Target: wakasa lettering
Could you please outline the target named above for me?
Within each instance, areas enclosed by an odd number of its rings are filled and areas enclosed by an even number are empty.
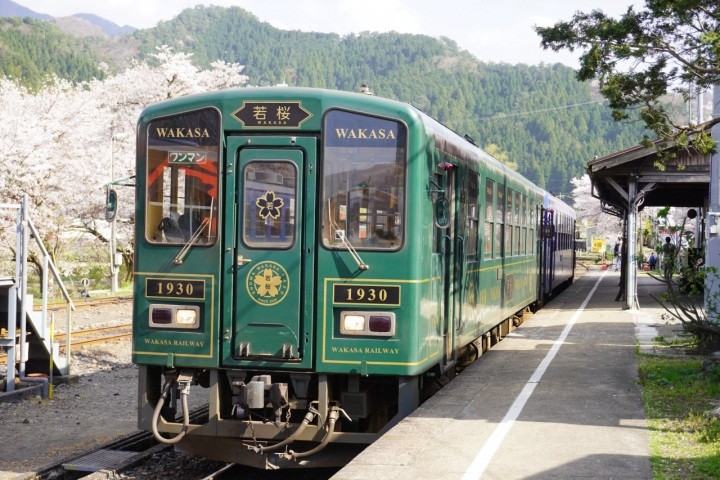
[[[397,139],[394,130],[378,129],[354,129],[336,128],[336,135],[338,138],[357,139],[369,139],[367,140],[377,139],[381,140],[386,139]]]
[[[331,347],[332,352],[337,353],[362,353],[362,349],[358,347]]]
[[[144,339],[145,344],[156,345],[171,346],[172,344],[173,343],[169,340],[159,339],[149,339],[148,338]]]
[[[179,127],[171,128],[161,127],[156,129],[156,136],[163,138],[210,138],[209,131],[205,128],[197,127],[193,128]]]

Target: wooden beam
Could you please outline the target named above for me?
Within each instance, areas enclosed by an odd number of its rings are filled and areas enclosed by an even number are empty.
[[[625,201],[629,206],[629,198],[628,193],[624,190],[622,188],[612,177],[606,177],[606,183],[607,183],[616,190]]]

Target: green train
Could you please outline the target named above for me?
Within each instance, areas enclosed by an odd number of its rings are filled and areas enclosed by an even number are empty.
[[[173,99],[145,108],[137,126],[137,187],[135,282],[133,320],[133,360],[139,367],[139,426],[184,452],[262,468],[342,465],[411,412],[460,369],[505,334],[527,309],[537,307],[573,281],[575,215],[573,209],[411,105],[366,94],[316,89],[275,87],[234,89]],[[208,402],[209,415],[190,419],[189,397]]]

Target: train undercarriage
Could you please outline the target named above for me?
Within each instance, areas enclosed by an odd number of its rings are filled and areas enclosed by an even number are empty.
[[[522,322],[523,315],[519,314],[505,320],[459,351],[457,361],[442,369],[438,367],[417,376],[379,376],[365,377],[358,375],[295,373],[271,371],[169,369],[157,366],[139,366],[139,391],[146,393],[140,397],[139,423],[142,428],[153,430],[164,443],[173,443],[178,451],[203,457],[265,469],[342,466],[409,414]],[[189,422],[187,395],[190,389],[201,390],[208,403],[208,415],[200,420]],[[173,420],[180,414],[181,420]]]

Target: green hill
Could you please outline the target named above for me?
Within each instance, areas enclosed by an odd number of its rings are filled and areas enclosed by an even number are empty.
[[[244,65],[251,85],[287,84],[357,91],[362,83],[370,84],[375,94],[412,103],[461,134],[469,134],[482,148],[493,144],[530,179],[557,194],[570,194],[570,179],[582,175],[587,160],[639,143],[645,131],[640,123],[615,123],[589,84],[576,82],[573,70],[560,64],[536,66],[484,63],[459,48],[451,39],[393,33],[362,33],[343,37],[333,34],[278,30],[241,8],[199,7],[185,10],[174,19],[118,39],[111,49],[109,40],[93,39],[93,51],[78,39],[62,39],[77,56],[58,60],[58,67],[44,61],[38,68],[61,72],[69,78],[81,80],[87,75],[90,60],[102,60],[111,65],[119,65],[122,59],[113,58],[112,51],[139,49],[140,55],[154,52],[157,45],[170,45],[177,51],[192,53],[197,65],[206,66],[217,59]],[[1,71],[15,76],[19,73],[33,73],[30,57],[17,55],[17,50],[11,46],[8,51],[16,56],[10,57],[0,50]],[[39,33],[28,34],[37,49],[42,44],[40,32],[52,31],[53,37],[61,34],[34,21],[24,23]],[[3,39],[0,33],[0,49],[4,47]]]
[[[90,38],[80,38],[63,33],[58,27],[49,22],[30,18],[10,17],[12,18],[0,18],[0,74],[18,80],[25,85],[32,88],[40,86],[50,74],[73,81],[83,81],[95,78],[103,78],[104,73],[99,67],[101,56],[96,50],[96,41]]]
[[[279,30],[239,8],[198,7],[184,11],[172,21],[160,23],[156,28],[138,31],[134,35],[144,52],[152,51],[156,45],[166,44],[180,50],[193,52],[198,63],[204,66],[217,59],[244,64],[251,84],[264,85],[285,84],[356,90],[364,83],[370,84],[375,94],[398,99],[416,105],[460,133],[471,135],[480,146],[498,145],[527,177],[557,194],[570,194],[570,179],[582,175],[587,160],[639,143],[644,132],[640,123],[617,123],[612,120],[609,110],[597,102],[589,85],[575,80],[573,70],[560,64],[536,66],[484,63],[459,48],[451,39],[393,33],[364,33],[342,37],[338,35]]]

